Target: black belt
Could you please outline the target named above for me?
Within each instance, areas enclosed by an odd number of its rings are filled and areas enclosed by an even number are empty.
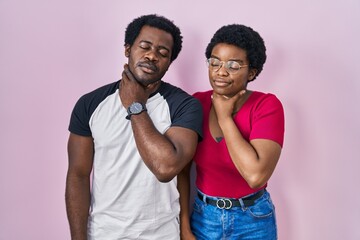
[[[208,198],[198,191],[198,195],[199,199],[210,205],[216,206],[217,207],[221,209],[229,209],[233,207],[240,207],[241,205],[240,201],[241,199],[245,207],[249,207],[255,204],[255,200],[259,199],[264,193],[266,191],[263,189],[261,190],[260,190],[254,194],[248,197],[246,197],[239,199],[224,198],[214,199]]]

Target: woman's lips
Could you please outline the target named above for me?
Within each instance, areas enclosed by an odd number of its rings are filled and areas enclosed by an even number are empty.
[[[214,80],[213,82],[215,86],[221,87],[225,87],[231,84],[227,81],[223,80]]]

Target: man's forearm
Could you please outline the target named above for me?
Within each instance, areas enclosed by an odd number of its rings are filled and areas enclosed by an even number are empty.
[[[88,178],[80,178],[72,175],[68,175],[66,185],[66,206],[68,219],[70,227],[71,237],[72,240],[87,240],[87,228],[89,211],[90,203],[90,183]]]
[[[135,139],[137,146],[139,152],[145,163],[158,179],[165,182],[169,181],[178,174],[176,166],[178,159],[176,155],[176,150],[172,142],[163,135],[158,132],[147,113],[145,113],[135,116],[131,116],[136,120],[131,120]]]
[[[180,196],[179,200],[181,209],[180,210],[180,224],[181,236],[186,236],[187,234],[191,234],[190,223],[189,218],[190,220],[189,213],[190,213],[189,209],[190,187],[190,171],[192,163],[191,161],[178,175],[177,180],[177,185]]]
[[[178,188],[180,195],[180,208],[181,206],[180,215],[180,233],[181,239],[192,240],[196,240],[196,238],[192,232],[191,230],[190,217],[189,201],[190,195],[190,175],[192,163],[191,161],[182,171],[178,176]]]

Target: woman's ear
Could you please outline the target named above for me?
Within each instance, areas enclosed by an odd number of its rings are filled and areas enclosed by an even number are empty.
[[[249,70],[248,81],[252,81],[255,77],[257,72],[257,69],[253,68],[252,68]]]

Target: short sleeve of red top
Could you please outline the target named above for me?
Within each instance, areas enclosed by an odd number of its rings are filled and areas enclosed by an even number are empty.
[[[202,104],[204,116],[203,123],[203,132],[204,138],[198,145],[197,151],[194,157],[197,172],[196,183],[197,188],[206,194],[211,196],[233,198],[239,198],[248,195],[261,189],[252,189],[238,171],[231,159],[227,149],[225,139],[217,143],[209,132],[209,114],[211,106],[211,97],[212,91],[194,93],[194,97],[198,99]],[[249,142],[254,139],[267,139],[276,142],[282,147],[284,139],[284,130],[285,126],[284,119],[284,111],[281,103],[275,95],[253,91],[248,99],[234,117],[234,120],[243,137]]]

